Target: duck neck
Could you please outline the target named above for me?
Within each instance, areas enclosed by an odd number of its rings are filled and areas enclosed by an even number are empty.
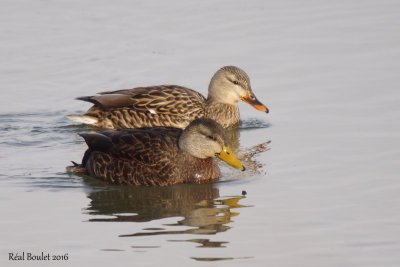
[[[216,180],[220,177],[220,170],[216,162],[213,158],[200,159],[193,156],[187,153],[182,153],[179,158],[179,162],[181,162],[183,166],[191,166],[189,167],[181,168],[179,177],[182,179],[182,183],[196,183],[196,184],[208,182]]]
[[[214,120],[220,124],[225,128],[227,128],[235,126],[239,123],[240,117],[239,109],[237,105],[233,104],[211,101],[209,99],[206,101],[205,110],[205,118],[213,119]]]

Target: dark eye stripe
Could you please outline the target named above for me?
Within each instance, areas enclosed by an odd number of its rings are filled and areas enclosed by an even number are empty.
[[[207,136],[207,138],[212,140],[215,141],[216,141],[216,138],[213,136]]]
[[[235,85],[241,84],[236,80],[232,79],[229,77],[226,78],[232,83],[237,84]]]

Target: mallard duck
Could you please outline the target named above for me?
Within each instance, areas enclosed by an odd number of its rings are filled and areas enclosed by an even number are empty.
[[[251,105],[258,110],[268,113],[268,108],[257,100],[251,88],[249,76],[240,68],[233,66],[225,66],[218,70],[213,76],[209,85],[207,99],[199,93],[191,89],[175,85],[166,85],[143,87],[114,91],[103,92],[95,96],[78,97],[77,99],[95,104],[84,115],[71,115],[67,116],[70,120],[103,128],[117,129],[162,126],[184,128],[195,119],[204,117],[215,120],[225,128],[236,126],[239,122],[240,116],[237,102],[241,100]]]
[[[201,118],[193,121],[183,130],[178,128],[166,127],[161,127],[134,129],[124,129],[116,131],[105,131],[97,133],[87,133],[81,134],[88,146],[81,164],[76,164],[69,171],[77,173],[81,173],[96,177],[110,183],[117,184],[144,185],[148,186],[155,185],[162,186],[183,183],[203,183],[217,180],[220,176],[220,170],[213,158],[217,157],[230,165],[243,171],[246,169],[226,145],[224,131],[221,125],[210,119]]]

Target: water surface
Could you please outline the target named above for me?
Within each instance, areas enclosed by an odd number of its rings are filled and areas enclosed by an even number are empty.
[[[50,253],[56,255],[69,254],[68,261],[41,263],[51,266],[111,265],[170,266],[400,266],[400,234],[399,192],[400,128],[400,47],[399,43],[400,5],[398,1],[252,1],[248,2],[214,1],[191,2],[133,1],[2,1],[0,12],[0,53],[2,60],[0,68],[0,266],[28,265],[33,263],[8,261],[8,252]],[[78,133],[90,130],[87,126],[73,125],[64,116],[83,112],[90,105],[73,99],[78,96],[90,95],[100,91],[166,83],[188,86],[206,94],[209,80],[218,67],[231,64],[241,67],[250,75],[254,92],[272,111],[265,115],[242,103],[240,105],[243,121],[238,133],[237,146],[250,169],[244,174],[224,166],[222,182],[204,185],[180,185],[162,188],[111,186],[90,178],[66,174],[65,169],[71,160],[79,161],[86,147]]]

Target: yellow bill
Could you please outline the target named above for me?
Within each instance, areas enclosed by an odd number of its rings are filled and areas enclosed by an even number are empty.
[[[241,170],[242,171],[246,170],[245,169],[244,165],[238,160],[228,146],[224,146],[221,152],[219,154],[215,155],[220,159],[228,164],[233,167]]]

